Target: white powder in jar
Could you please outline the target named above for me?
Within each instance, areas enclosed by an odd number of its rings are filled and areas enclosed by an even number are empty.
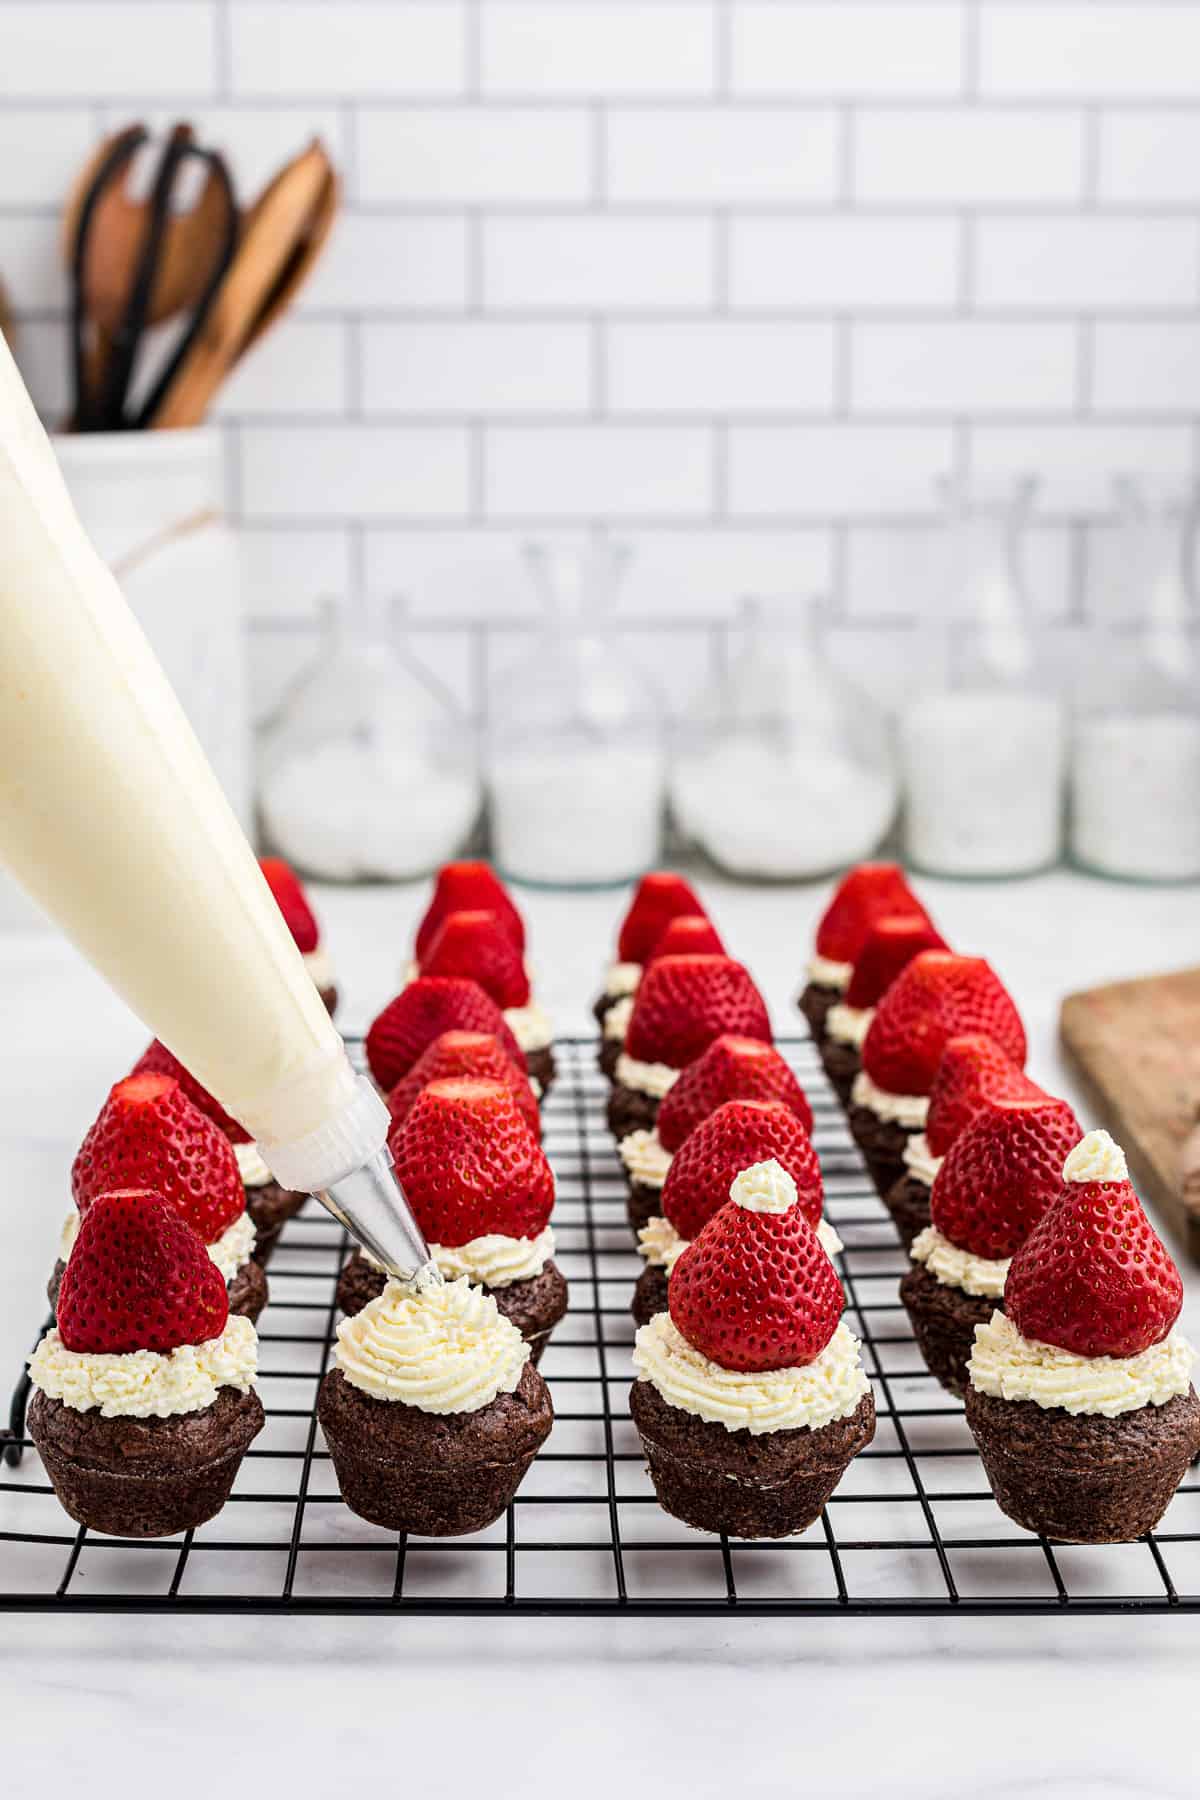
[[[557,886],[608,885],[633,878],[659,861],[664,794],[664,766],[660,751],[646,747],[578,749],[557,753],[549,742],[545,751],[500,752],[493,760],[490,773],[492,846],[496,862],[506,877]]]
[[[1071,848],[1074,859],[1095,872],[1131,879],[1184,880],[1200,877],[1200,720],[1183,714],[1100,716],[1080,720],[1074,734],[1071,768]]]

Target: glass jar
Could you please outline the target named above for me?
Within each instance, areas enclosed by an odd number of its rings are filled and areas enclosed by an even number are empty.
[[[271,846],[307,875],[332,880],[415,879],[462,851],[481,809],[481,787],[471,726],[439,681],[400,648],[404,625],[403,602],[367,600],[352,605],[330,601],[324,605],[324,641],[313,663],[295,680],[263,735],[259,805],[264,833]]]
[[[871,854],[885,835],[896,813],[897,791],[888,727],[881,711],[832,667],[825,653],[826,608],[819,600],[789,597],[743,603],[741,650],[686,727],[671,772],[671,803],[676,824],[719,868],[738,877],[760,880],[796,880],[828,875]]]
[[[1070,775],[1070,848],[1073,862],[1092,873],[1153,883],[1200,879],[1200,673],[1193,634],[1197,618],[1193,570],[1198,510],[1198,491],[1124,477],[1117,481],[1118,535],[1106,593],[1093,593],[1082,687],[1073,730]]]
[[[529,544],[524,560],[542,601],[543,623],[532,652],[493,683],[488,704],[488,767],[493,855],[506,877],[532,884],[568,888],[616,885],[632,880],[660,860],[665,781],[661,702],[652,687],[613,642],[613,615],[616,592],[629,558],[628,550],[598,533],[584,546]]]
[[[910,863],[930,874],[983,878],[1028,875],[1055,865],[1061,852],[1065,739],[1063,711],[1033,619],[1022,574],[1021,547],[1033,500],[1034,481],[1025,477],[1000,492],[972,491],[963,483],[943,486],[946,581],[922,640],[924,676],[899,715],[899,739],[905,798],[905,848]]]

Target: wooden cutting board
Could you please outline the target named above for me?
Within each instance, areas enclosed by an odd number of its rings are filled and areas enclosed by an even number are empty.
[[[1068,996],[1061,1007],[1060,1029],[1063,1047],[1090,1091],[1096,1115],[1124,1147],[1136,1182],[1181,1240],[1192,1260],[1200,1262],[1200,967],[1181,972],[1122,982]]]

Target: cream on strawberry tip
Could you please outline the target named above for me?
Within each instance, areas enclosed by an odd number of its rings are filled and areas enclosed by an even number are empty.
[[[750,1211],[780,1213],[798,1204],[798,1189],[791,1174],[774,1158],[748,1166],[734,1178],[729,1191],[730,1200]],[[656,1214],[639,1231],[639,1252],[651,1267],[663,1267],[669,1274],[689,1244],[665,1217]],[[834,1227],[823,1216],[815,1227],[818,1240],[829,1257],[840,1254],[844,1247]]]

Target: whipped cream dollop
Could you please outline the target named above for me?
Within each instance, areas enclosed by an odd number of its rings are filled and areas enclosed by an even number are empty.
[[[923,1131],[907,1138],[902,1153],[903,1162],[909,1174],[924,1185],[931,1188],[945,1158],[934,1155],[930,1149],[927,1137]]]
[[[498,1288],[537,1276],[555,1254],[554,1229],[549,1225],[534,1238],[521,1238],[498,1234],[484,1234],[457,1247],[429,1243],[430,1255],[441,1274],[449,1281],[465,1278],[486,1288]],[[361,1254],[375,1267],[382,1270],[383,1266],[365,1248]]]
[[[1124,1152],[1106,1130],[1098,1129],[1087,1133],[1068,1155],[1063,1166],[1064,1181],[1072,1183],[1114,1183],[1128,1181],[1128,1169]]]
[[[315,986],[322,990],[331,989],[335,984],[334,972],[332,961],[325,947],[319,944],[313,951],[303,953],[302,960]]]
[[[638,1129],[619,1141],[618,1150],[626,1170],[632,1180],[645,1187],[659,1189],[663,1188],[673,1157],[663,1146],[656,1130]]]
[[[206,1246],[209,1256],[228,1283],[242,1266],[252,1257],[257,1237],[256,1228],[248,1214],[243,1211],[215,1242]],[[80,1214],[73,1207],[64,1220],[59,1239],[59,1258],[65,1262],[69,1260],[80,1228]]]
[[[737,1174],[730,1186],[730,1199],[746,1210],[759,1213],[783,1214],[797,1204],[798,1195],[794,1177],[773,1157],[748,1166]]]
[[[664,1268],[669,1274],[680,1256],[692,1240],[685,1240],[664,1216],[654,1214],[639,1231],[639,1251],[649,1265]],[[837,1232],[827,1219],[822,1218],[816,1228],[818,1240],[829,1257],[840,1254],[844,1247]]]
[[[603,1022],[603,1034],[606,1039],[623,1042],[636,1001],[631,997],[624,997],[617,1000],[613,1006],[606,1012]]]
[[[825,1027],[828,1038],[855,1048],[861,1048],[875,1014],[875,1008],[853,1008],[841,1002],[831,1007],[826,1017]]]
[[[1005,1400],[1029,1400],[1044,1408],[1060,1408],[1072,1414],[1092,1414],[1113,1417],[1151,1405],[1159,1406],[1189,1391],[1195,1352],[1185,1338],[1175,1330],[1160,1343],[1133,1357],[1085,1357],[1023,1336],[1006,1314],[996,1311],[988,1323],[976,1326],[974,1346],[968,1364],[972,1386],[979,1392]]]
[[[238,1165],[239,1172],[244,1186],[250,1188],[265,1186],[273,1180],[271,1172],[261,1155],[257,1144],[252,1141],[232,1145]]]
[[[553,1027],[548,1015],[532,998],[525,1006],[504,1009],[503,1016],[521,1050],[527,1052],[536,1051],[549,1047],[553,1042]]]
[[[940,1230],[931,1225],[920,1232],[911,1246],[910,1255],[914,1261],[925,1266],[941,1285],[956,1288],[972,1296],[994,1299],[1002,1298],[1011,1258],[991,1259],[979,1257],[953,1244]]]
[[[853,963],[840,962],[824,957],[818,953],[814,953],[807,966],[807,975],[810,982],[818,986],[837,989],[844,992],[849,985],[853,972]]]
[[[197,1345],[183,1345],[165,1354],[146,1349],[122,1353],[75,1352],[66,1348],[56,1328],[47,1333],[29,1360],[30,1377],[38,1390],[79,1412],[98,1410],[102,1417],[164,1417],[201,1411],[215,1402],[220,1387],[232,1387],[246,1393],[253,1387],[257,1371],[258,1340],[253,1324],[245,1317],[231,1316],[222,1335]]]
[[[633,1090],[645,1093],[654,1098],[662,1099],[678,1078],[680,1071],[662,1063],[646,1063],[633,1058],[623,1052],[618,1058],[615,1070],[615,1078],[617,1083]]]
[[[929,1105],[929,1096],[894,1094],[877,1086],[863,1069],[855,1078],[852,1093],[852,1102],[869,1110],[882,1121],[896,1123],[909,1130],[916,1131],[923,1129],[927,1120]]]
[[[375,1399],[410,1405],[430,1414],[454,1414],[476,1411],[517,1387],[531,1351],[515,1326],[499,1312],[491,1295],[464,1278],[418,1284],[389,1280],[382,1294],[338,1326],[335,1362],[348,1382]]]
[[[668,1404],[732,1431],[746,1429],[753,1435],[800,1428],[818,1429],[853,1412],[869,1389],[859,1356],[859,1343],[840,1321],[830,1341],[811,1364],[764,1372],[746,1373],[724,1369],[693,1348],[681,1334],[668,1313],[661,1313],[637,1330],[632,1361],[639,1377],[650,1382]]]
[[[642,967],[639,963],[614,961],[608,969],[605,980],[604,991],[606,997],[618,998],[633,995],[640,983]]]

